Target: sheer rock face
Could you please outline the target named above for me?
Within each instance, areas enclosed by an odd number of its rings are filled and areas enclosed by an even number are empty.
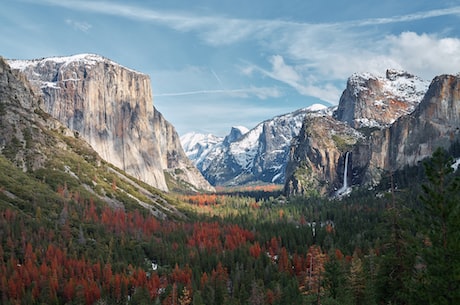
[[[298,194],[317,189],[321,194],[332,193],[343,184],[343,171],[346,152],[351,152],[348,170],[348,184],[371,185],[379,182],[383,173],[396,170],[408,165],[413,165],[432,154],[437,147],[449,148],[453,143],[460,140],[460,76],[444,75],[435,78],[425,93],[423,98],[418,102],[419,94],[410,88],[399,95],[391,98],[394,100],[415,100],[412,111],[391,112],[387,117],[375,115],[375,103],[371,102],[376,98],[380,100],[381,86],[378,80],[370,78],[360,90],[366,94],[366,101],[355,99],[353,103],[343,97],[352,91],[349,87],[344,92],[337,110],[333,117],[307,117],[297,138],[293,143],[287,168],[285,190],[287,194]],[[379,125],[361,123],[379,119]],[[349,127],[343,128],[344,123]]]
[[[312,192],[320,194],[324,194],[339,188],[343,182],[345,159],[345,153],[348,151],[352,152],[349,164],[354,163],[354,167],[355,171],[365,166],[361,161],[359,149],[363,142],[364,137],[361,133],[342,122],[336,120],[330,116],[320,116],[308,115],[305,120],[297,138],[293,142],[290,151],[286,172],[286,180],[285,187],[287,193],[292,195]],[[347,176],[347,181],[351,180],[353,173],[350,170]]]
[[[191,171],[189,177],[193,181],[187,181],[198,189],[212,189],[195,169],[179,147],[177,132],[153,107],[150,79],[147,75],[128,69],[98,55],[82,54],[68,57],[60,57],[26,61],[11,60],[9,65],[22,71],[43,98],[42,109],[74,131],[88,142],[103,159],[124,170],[131,175],[162,190],[168,190],[164,170],[175,169],[170,164],[185,166],[184,171]]]
[[[399,169],[406,165],[414,165],[432,154],[436,148],[441,147],[447,149],[455,142],[460,140],[460,76],[442,75],[435,78],[432,82],[422,101],[411,115],[401,117],[393,124],[389,128],[377,132],[373,135],[371,145],[371,158],[370,163],[373,168],[377,168],[389,170],[394,170]],[[369,174],[371,179],[378,180],[380,172],[376,171],[374,175]]]
[[[387,70],[385,77],[377,76],[367,73],[354,74],[348,79],[347,86],[340,99],[338,108],[334,115],[335,119],[348,123],[352,128],[369,127],[385,128],[389,126],[397,119],[403,115],[411,113],[422,99],[428,87],[429,83],[424,81],[417,77],[406,72],[391,70]]]

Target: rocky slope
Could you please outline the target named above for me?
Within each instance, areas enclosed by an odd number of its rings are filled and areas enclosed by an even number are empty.
[[[188,134],[183,136],[181,140],[185,149],[196,165],[211,184],[216,185],[240,185],[250,183],[283,183],[291,139],[297,135],[301,127],[305,115],[309,113],[324,113],[328,111],[325,106],[319,105],[314,106],[276,117],[265,121],[250,130],[243,127],[232,127],[230,134],[223,139],[213,138],[209,136],[198,136],[204,139],[212,139],[212,141],[205,142],[199,141],[193,145],[190,145],[192,137],[198,135]]]
[[[421,98],[425,84],[412,75],[401,72],[387,71],[386,78],[365,74],[352,76],[347,83],[347,88],[342,95],[338,108],[333,117],[313,118],[308,116],[292,147],[287,168],[285,189],[287,194],[295,194],[319,191],[322,194],[335,194],[344,184],[346,179],[348,185],[372,185],[379,182],[383,174],[399,169],[407,165],[413,165],[432,154],[437,147],[449,148],[453,143],[460,141],[459,121],[460,111],[460,93],[459,76],[445,75],[437,77],[433,80]],[[348,170],[347,177],[343,176],[346,165]],[[349,157],[348,164],[344,164],[347,153]],[[393,86],[391,90],[382,90]]]
[[[23,61],[19,60],[9,60],[10,65],[24,73],[36,90],[43,98],[42,109],[57,119],[87,141],[99,154],[103,159],[124,170],[131,175],[162,190],[168,190],[165,172],[172,173],[176,172],[181,174],[173,177],[181,181],[167,180],[176,184],[189,186],[194,190],[212,190],[212,188],[187,158],[180,145],[178,135],[174,129],[153,106],[150,79],[147,75],[131,70],[100,56],[91,54],[81,54],[72,56]]]
[[[0,57],[0,152],[25,172],[43,167],[47,159],[45,152],[48,148],[56,143],[41,130],[47,129],[46,124],[55,125],[59,122],[47,121],[45,113],[39,109],[39,99],[35,94],[23,75],[18,73],[13,73],[4,59]]]

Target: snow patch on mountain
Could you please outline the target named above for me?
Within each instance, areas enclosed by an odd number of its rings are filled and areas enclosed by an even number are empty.
[[[246,170],[253,165],[253,161],[258,151],[258,147],[259,139],[261,135],[263,128],[262,124],[256,125],[256,127],[249,131],[238,141],[230,143],[230,147],[229,152],[233,157],[238,165],[244,170]]]
[[[354,128],[369,127],[376,127],[380,129],[387,127],[394,123],[400,117],[412,113],[420,102],[428,89],[430,82],[425,81],[407,72],[389,69],[384,76],[367,73],[355,73],[348,79],[347,86],[341,97],[337,110],[333,116],[340,121],[345,122]]]
[[[108,64],[119,66],[136,73],[143,74],[143,73],[134,70],[123,66],[109,59],[97,54],[87,53],[78,54],[69,56],[62,56],[52,57],[37,59],[28,60],[14,59],[9,59],[8,62],[12,69],[24,70],[32,66],[43,65],[47,63],[56,64],[64,67],[75,63],[82,64],[87,67],[93,66],[103,62],[110,63]]]
[[[460,158],[457,158],[452,165],[452,168],[455,170],[453,171],[457,171],[460,164]]]
[[[83,80],[79,78],[75,72],[69,77],[63,79],[54,74],[50,79],[49,75],[40,75],[32,71],[38,67],[46,67],[50,68],[53,67],[52,70],[59,71],[71,70],[72,67],[78,69],[84,66],[85,73],[89,73],[89,71],[102,63],[107,65],[119,67],[123,69],[137,74],[144,75],[144,73],[128,68],[100,55],[88,53],[86,53],[67,56],[53,57],[29,60],[13,59],[6,60],[12,69],[19,70],[26,73],[30,70],[29,75],[34,75],[34,77],[28,81],[42,89],[49,89],[60,90],[61,88],[60,84],[68,82],[78,82]]]
[[[180,139],[187,154],[212,185],[236,185],[253,182],[284,183],[285,168],[292,139],[299,134],[304,118],[307,114],[317,116],[332,115],[333,109],[320,104],[315,104],[308,107],[267,120],[259,124],[250,130],[241,126],[232,127],[231,132],[223,139],[208,141],[211,135],[186,134]],[[191,138],[195,139],[194,143]]]
[[[314,104],[310,106],[305,108],[305,110],[311,111],[312,112],[316,112],[325,111],[329,108],[328,107],[322,104],[316,104],[318,103]]]
[[[180,141],[185,152],[187,156],[195,165],[203,162],[206,157],[216,145],[222,143],[223,139],[222,137],[218,137],[211,134],[203,134],[194,132],[190,132],[180,137]]]

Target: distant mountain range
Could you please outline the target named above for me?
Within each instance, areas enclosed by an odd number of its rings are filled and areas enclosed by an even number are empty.
[[[351,76],[337,106],[328,108],[316,105],[264,121],[248,131],[234,127],[225,139],[211,135],[187,134],[180,138],[185,152],[212,185],[239,185],[251,183],[284,183],[287,194],[303,194],[312,191],[321,194],[332,194],[345,186],[377,184],[384,174],[418,162],[431,155],[437,146],[448,148],[459,139],[459,89],[457,85],[459,76],[439,76],[430,83],[404,71],[388,70],[384,76],[367,73],[356,73]]]
[[[407,166],[413,166],[431,155],[439,147],[449,149],[454,145],[458,145],[460,138],[460,76],[442,75],[437,77],[429,84],[406,72],[388,70],[385,77],[379,77],[369,74],[354,75],[349,80],[340,100],[339,105],[333,116],[317,117],[307,116],[300,132],[293,142],[286,172],[285,190],[287,194],[334,194],[344,186],[365,185],[372,187],[381,181],[381,178]]]
[[[311,113],[318,115],[332,115],[332,110],[323,105],[316,104],[309,107],[286,114],[274,117],[259,124],[251,130],[240,126],[231,128],[230,133],[224,138],[218,137],[208,134],[187,133],[181,137],[181,142],[187,155],[194,163],[208,181],[214,185],[224,185],[229,186],[256,183],[275,183],[279,184],[284,182],[286,165],[291,141],[299,132],[306,114]]]
[[[181,142],[187,155],[212,185],[239,185],[249,183],[272,183],[283,184],[286,180],[286,171],[292,140],[298,136],[306,117],[316,118],[318,117],[341,122],[354,129],[365,128],[384,128],[389,126],[400,116],[411,113],[422,99],[430,83],[404,71],[388,70],[385,76],[380,76],[369,73],[356,73],[351,76],[339,102],[338,106],[330,107],[318,104],[264,121],[249,131],[233,128],[225,140],[214,136],[191,133],[181,137]],[[316,132],[339,130],[343,127],[331,126],[326,127],[318,123],[320,128],[328,128]],[[355,130],[348,132],[355,137],[363,137],[360,133]],[[336,171],[335,167],[330,164],[330,171]]]
[[[432,154],[437,147],[449,148],[460,140],[460,75],[440,75],[430,83],[404,71],[388,70],[384,76],[362,73],[351,75],[336,108],[317,104],[269,119],[250,129],[240,126],[232,127],[226,138],[192,133],[179,137],[174,128],[152,105],[152,96],[149,77],[93,53],[64,57],[46,58],[35,60],[8,60],[4,69],[12,69],[11,74],[37,97],[35,104],[27,103],[32,98],[28,95],[20,99],[22,120],[12,116],[6,118],[16,125],[24,124],[27,113],[38,112],[56,119],[76,137],[85,140],[102,159],[130,175],[163,191],[212,192],[216,185],[229,186],[268,183],[284,184],[286,194],[303,194],[311,192],[330,194],[358,185],[376,185],[382,176],[408,165],[414,165]],[[20,134],[14,129],[3,128],[1,152],[25,171],[45,166],[47,141],[43,140],[25,152],[18,148],[31,133]],[[8,96],[8,101],[17,99],[15,93]]]

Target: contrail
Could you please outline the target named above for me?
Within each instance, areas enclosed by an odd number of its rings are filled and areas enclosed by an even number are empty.
[[[210,69],[212,73],[220,85],[223,86],[223,84],[221,80],[212,68]]]

